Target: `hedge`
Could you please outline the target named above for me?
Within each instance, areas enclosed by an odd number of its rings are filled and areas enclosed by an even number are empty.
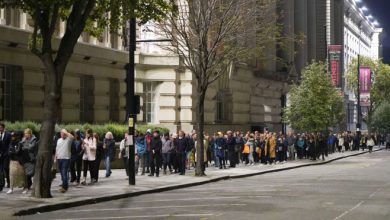
[[[91,129],[99,135],[100,139],[104,139],[105,133],[109,131],[112,132],[116,141],[123,139],[124,133],[128,131],[127,125],[123,124],[114,123],[102,124],[78,124],[56,124],[56,132],[58,132],[64,128],[69,131],[73,131],[79,128],[83,132],[89,128]],[[39,132],[41,125],[38,123],[32,121],[28,121],[20,122],[18,121],[13,123],[9,122],[4,122],[5,126],[8,131],[22,131],[26,128],[30,128],[33,131],[34,135],[39,136]],[[158,130],[161,134],[165,133],[169,133],[169,129],[161,127],[150,125],[136,125],[136,129],[142,133],[146,133],[147,129]]]

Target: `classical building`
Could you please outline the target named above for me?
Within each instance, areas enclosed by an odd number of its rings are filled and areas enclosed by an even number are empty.
[[[344,72],[346,72],[348,67],[352,60],[358,56],[358,55],[374,59],[378,59],[382,58],[382,34],[383,30],[373,16],[369,14],[368,10],[364,5],[364,1],[360,0],[344,0],[344,61]],[[344,83],[344,92],[346,95],[347,119],[347,129],[353,131],[356,129],[357,117],[357,100],[355,95]],[[367,108],[362,106],[362,113],[363,115],[367,114]],[[366,130],[366,125],[363,122],[362,129]],[[357,66],[356,68],[356,75],[357,73]]]
[[[215,82],[208,91],[205,103],[205,130],[211,132],[230,129],[239,130],[261,130],[265,128],[276,131],[282,130],[282,108],[285,104],[290,83],[299,79],[301,70],[312,60],[326,60],[326,44],[343,44],[343,31],[337,24],[344,19],[342,0],[280,0],[280,4],[274,9],[283,13],[284,34],[291,37],[300,34],[306,35],[302,46],[290,41],[288,52],[279,53],[275,45],[269,45],[267,57],[283,57],[289,65],[283,67],[272,61],[265,63],[254,62],[232,65],[228,73]],[[75,122],[101,123],[110,121],[122,123],[125,119],[125,67],[128,61],[125,42],[118,35],[106,33],[99,40],[84,33],[80,38],[66,72],[64,82],[61,121],[66,123]],[[154,43],[141,43],[137,45],[136,60],[136,93],[141,96],[142,110],[138,118],[139,123],[153,124],[167,127],[172,131],[182,130],[191,131],[194,127],[195,118],[193,111],[196,99],[193,92],[195,88],[192,73],[183,66],[181,59],[177,55],[169,53]],[[30,17],[17,9],[0,9],[0,78],[1,82],[0,97],[2,105],[0,107],[0,120],[29,120],[40,121],[42,117],[43,97],[43,69],[39,59],[29,52],[27,43],[32,29]],[[137,28],[137,39],[156,39],[155,35],[149,31],[152,25],[146,24]],[[63,22],[59,22],[56,32],[55,44],[65,31]]]

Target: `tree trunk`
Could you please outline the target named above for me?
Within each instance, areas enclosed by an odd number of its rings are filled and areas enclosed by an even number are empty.
[[[198,143],[196,147],[196,152],[197,156],[196,165],[195,176],[204,176],[206,175],[204,171],[205,170],[204,157],[204,104],[206,89],[200,86],[199,85],[197,90],[198,96],[198,98],[196,108],[196,119],[197,141]]]
[[[55,67],[51,57],[43,55],[42,60],[46,68],[44,73],[45,79],[44,104],[43,113],[43,118],[40,133],[38,149],[38,153],[36,161],[32,195],[37,198],[51,198],[51,187],[52,179],[51,172],[53,161],[53,148],[52,150],[55,125],[57,121],[59,110],[61,106],[61,97],[62,79],[61,74]]]

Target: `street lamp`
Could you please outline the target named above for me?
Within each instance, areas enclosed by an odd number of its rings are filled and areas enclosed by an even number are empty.
[[[360,34],[359,35],[359,52],[357,58],[358,59],[357,62],[358,62],[357,65],[357,117],[356,130],[359,131],[360,131],[361,127],[361,113],[360,96],[360,55],[361,35],[361,26],[363,21],[360,21],[359,25],[358,26]]]

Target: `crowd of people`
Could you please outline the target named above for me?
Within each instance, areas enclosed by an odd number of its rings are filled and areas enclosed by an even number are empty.
[[[347,132],[335,134],[311,133],[304,133],[296,134],[291,132],[287,134],[268,132],[239,132],[227,131],[226,133],[218,132],[212,135],[205,133],[203,145],[204,149],[203,162],[204,168],[213,166],[220,169],[234,168],[238,165],[245,166],[252,166],[260,164],[267,165],[285,163],[290,160],[303,159],[317,160],[322,159],[332,153],[367,149],[371,152],[374,145],[384,145],[390,150],[390,135],[370,135]],[[117,158],[122,160],[128,177],[129,173],[129,135],[126,133],[117,150],[115,139],[111,132],[107,132],[102,139],[90,129],[85,130],[85,134],[79,130],[69,132],[63,128],[54,138],[53,145],[53,163],[52,174],[54,179],[57,172],[61,174],[61,183],[59,191],[63,193],[67,192],[70,183],[74,184],[93,185],[99,181],[99,168],[103,160],[105,169],[105,177],[109,178],[112,174],[111,167],[112,162]],[[186,171],[193,169],[196,165],[197,157],[196,149],[200,149],[195,130],[187,134],[181,130],[177,134],[161,133],[157,130],[148,129],[145,134],[136,131],[134,148],[135,152],[135,171],[136,175],[160,176],[160,171],[165,175],[172,174],[185,175]],[[0,123],[0,191],[9,187],[8,194],[14,193],[14,188],[23,188],[23,193],[27,193],[33,183],[32,178],[35,172],[35,165],[38,146],[38,141],[30,129],[26,129],[22,132],[6,132],[4,123]]]

